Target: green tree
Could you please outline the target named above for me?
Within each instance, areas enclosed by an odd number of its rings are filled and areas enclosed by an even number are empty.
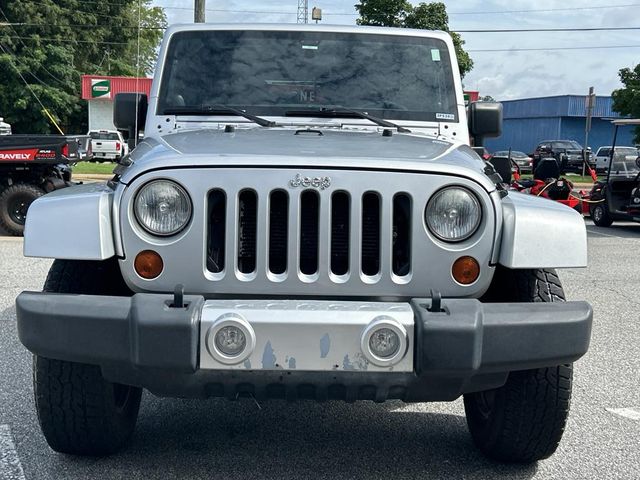
[[[162,8],[150,6],[152,0],[141,0],[138,12],[138,0],[122,0],[118,2],[71,0],[0,0],[0,116],[4,116],[17,133],[44,133],[57,132],[43,111],[46,108],[66,132],[86,132],[86,102],[80,99],[81,74],[125,75],[148,74],[155,61],[156,51],[166,20]]]
[[[360,4],[354,5],[360,16],[356,22],[360,25],[367,25],[436,30],[446,31],[451,35],[454,45],[459,65],[460,73],[462,77],[473,68],[473,61],[463,47],[465,43],[459,34],[449,31],[447,14],[445,5],[441,2],[421,3],[415,6],[405,0],[360,0]]]
[[[612,91],[613,104],[613,110],[623,115],[635,118],[640,118],[640,63],[633,68],[624,68],[619,71],[620,80],[625,87]],[[640,145],[640,125],[635,128],[634,142]]]

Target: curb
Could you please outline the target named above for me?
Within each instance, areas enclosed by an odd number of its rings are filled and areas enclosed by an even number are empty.
[[[113,174],[72,174],[72,180],[81,181],[107,181],[113,178]]]

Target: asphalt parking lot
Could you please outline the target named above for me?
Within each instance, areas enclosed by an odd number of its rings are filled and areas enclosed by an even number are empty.
[[[605,230],[589,223],[589,268],[559,272],[569,299],[587,299],[594,306],[595,318],[591,349],[577,364],[571,415],[561,447],[551,459],[527,466],[505,466],[488,461],[475,450],[466,429],[462,402],[408,405],[397,402],[383,404],[301,403],[270,402],[259,405],[247,398],[240,401],[159,399],[145,393],[137,426],[131,445],[124,451],[109,458],[80,458],[56,454],[48,448],[39,430],[32,401],[31,356],[17,340],[14,299],[21,290],[41,288],[51,261],[21,257],[22,239],[0,236],[0,479],[169,479],[173,478],[268,479],[385,479],[426,478],[477,479],[494,478],[517,479],[631,479],[640,477],[640,302],[637,291],[640,280],[640,224],[619,224]]]

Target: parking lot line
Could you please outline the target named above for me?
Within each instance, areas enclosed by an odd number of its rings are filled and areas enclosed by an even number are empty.
[[[607,411],[614,414],[627,418],[637,421],[640,421],[640,408],[630,408],[606,408]]]
[[[5,480],[25,480],[24,471],[16,451],[9,425],[3,424],[0,427],[0,479]]]
[[[590,233],[607,237],[616,238],[621,238],[616,235],[608,234],[607,234],[591,229],[587,228],[587,232]]]

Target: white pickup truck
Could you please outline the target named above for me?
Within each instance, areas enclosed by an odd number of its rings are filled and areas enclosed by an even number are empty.
[[[105,130],[93,130],[88,132],[88,134],[91,138],[91,145],[93,153],[93,157],[94,161],[113,160],[117,161],[128,153],[128,147],[120,132]]]

